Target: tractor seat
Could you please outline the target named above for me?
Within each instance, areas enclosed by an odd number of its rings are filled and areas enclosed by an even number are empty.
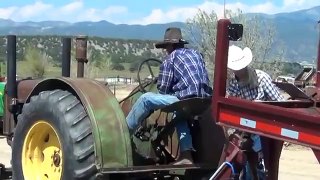
[[[198,120],[202,118],[198,117],[209,108],[211,104],[211,101],[212,97],[201,98],[199,97],[195,97],[193,98],[189,98],[176,102],[161,109],[161,111],[167,113],[171,113],[175,112],[183,114],[184,116],[191,117],[192,120]],[[139,139],[143,141],[149,141],[149,140],[151,136],[149,131],[151,130],[143,126],[141,126],[135,131],[134,135]],[[161,135],[167,133],[167,131],[171,129],[176,122],[176,120],[174,120],[165,126],[165,127],[161,132],[157,133],[157,136],[153,137],[154,140],[158,139]]]
[[[162,111],[167,113],[174,112],[182,113],[189,116],[196,116],[201,114],[208,109],[208,108],[211,104],[212,97],[207,97],[203,98],[199,97],[193,97],[195,98],[190,98],[179,101],[165,107],[161,109]]]

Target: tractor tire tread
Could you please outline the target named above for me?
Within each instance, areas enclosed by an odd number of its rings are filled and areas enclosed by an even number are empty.
[[[63,117],[58,117],[66,122],[61,122],[59,126],[63,129],[58,129],[59,132],[62,131],[66,132],[64,136],[59,138],[64,139],[69,139],[72,141],[67,145],[69,146],[68,151],[64,152],[64,157],[67,159],[69,168],[71,168],[72,172],[68,172],[73,175],[67,179],[92,179],[97,172],[97,168],[95,164],[94,141],[90,120],[83,106],[76,96],[69,92],[64,90],[57,89],[50,91],[44,91],[36,95],[31,97],[30,102],[26,103],[23,108],[22,113],[18,117],[18,121],[30,120],[30,114],[39,112],[41,109],[38,104],[44,104],[52,106],[47,108],[53,108],[58,114],[62,114]],[[19,126],[22,126],[28,122],[26,122]]]
[[[81,150],[79,154],[75,154],[76,157],[79,162],[81,162],[94,153],[94,146],[92,145],[86,148]]]
[[[81,134],[80,132],[79,135],[74,139],[75,141],[73,142],[78,143],[79,143],[88,136],[92,134],[92,132],[91,128],[87,127],[89,128],[83,130]]]
[[[79,169],[75,171],[75,178],[82,179],[86,177],[86,174],[91,173],[95,173],[96,171],[96,167],[93,163],[92,165],[86,167],[82,169]]]
[[[80,112],[82,113],[79,113],[75,119],[72,124],[72,126],[75,126],[80,122],[87,117],[86,113]]]

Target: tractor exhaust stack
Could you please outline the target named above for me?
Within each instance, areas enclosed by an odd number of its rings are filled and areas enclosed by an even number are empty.
[[[78,36],[76,39],[76,59],[78,63],[77,70],[77,77],[84,77],[84,63],[86,63],[88,62],[87,57],[87,36]]]
[[[71,38],[63,38],[62,43],[62,76],[65,77],[70,77],[70,67],[71,45]]]
[[[16,73],[16,36],[14,35],[8,35],[7,38],[7,86],[8,97],[11,98],[11,108],[9,108],[11,113],[15,113],[16,108],[14,108],[17,103],[16,101],[17,99],[17,92]]]

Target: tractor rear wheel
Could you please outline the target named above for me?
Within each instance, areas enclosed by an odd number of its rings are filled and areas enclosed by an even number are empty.
[[[37,95],[32,97],[29,103],[24,104],[22,112],[18,117],[18,121],[13,139],[12,150],[12,166],[14,179],[60,179],[64,180],[79,179],[92,179],[95,175],[97,171],[95,164],[94,146],[94,142],[90,120],[84,108],[78,99],[68,91],[57,90],[51,91],[44,91]]]

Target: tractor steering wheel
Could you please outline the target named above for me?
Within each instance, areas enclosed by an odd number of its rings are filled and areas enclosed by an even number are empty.
[[[147,64],[150,74],[152,78],[150,82],[152,82],[156,80],[158,78],[156,77],[155,76],[149,63],[149,61],[154,61],[160,64],[162,64],[162,61],[158,59],[152,58],[148,58],[150,59],[143,60],[140,64],[138,70],[137,77],[139,85],[140,92],[141,90],[144,94],[146,91],[142,84],[140,76],[140,72],[142,68],[142,67],[144,64],[145,63]]]

